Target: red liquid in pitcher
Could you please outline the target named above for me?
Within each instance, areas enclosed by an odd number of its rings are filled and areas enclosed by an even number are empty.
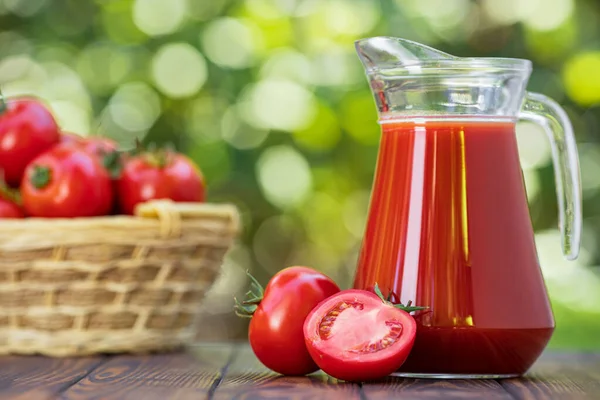
[[[354,284],[355,288],[371,288],[377,282],[386,296],[390,292],[404,303],[410,300],[429,309],[415,314],[418,325],[415,347],[400,371],[415,373],[450,374],[523,374],[540,355],[552,335],[554,321],[539,267],[525,189],[519,159],[513,121],[430,120],[384,121],[377,168],[366,229]]]

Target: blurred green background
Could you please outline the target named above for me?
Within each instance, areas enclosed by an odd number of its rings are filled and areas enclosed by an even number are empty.
[[[135,138],[174,145],[197,161],[207,178],[210,202],[233,201],[243,211],[244,233],[228,256],[223,272],[204,304],[205,319],[200,337],[208,339],[244,338],[247,323],[232,314],[232,295],[242,295],[246,289],[246,268],[264,283],[277,271],[292,264],[310,265],[330,275],[343,287],[350,287],[367,209],[379,138],[374,104],[352,43],[355,39],[386,34],[415,40],[459,56],[493,56],[529,58],[535,65],[528,89],[551,96],[566,108],[576,130],[581,164],[584,202],[583,251],[577,263],[563,261],[557,229],[557,209],[550,149],[540,128],[529,124],[518,124],[517,133],[541,263],[552,299],[558,326],[551,345],[560,348],[600,348],[600,253],[597,245],[600,227],[600,2],[591,0],[113,0],[0,0],[0,84],[5,95],[36,94],[47,101],[64,129],[85,135],[100,134],[115,138],[125,147],[131,147]]]

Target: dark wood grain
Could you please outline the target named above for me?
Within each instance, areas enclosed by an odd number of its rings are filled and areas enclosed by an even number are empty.
[[[192,347],[187,353],[179,353],[143,356],[124,355],[112,358],[93,371],[87,376],[64,392],[59,398],[65,400],[92,399],[121,400],[169,400],[173,399],[182,400],[192,399],[197,400],[210,398],[212,387],[220,380],[221,371],[227,364],[232,354],[233,346],[229,345],[208,345]]]
[[[381,382],[364,384],[362,388],[366,398],[369,400],[378,400],[399,398],[404,399],[471,399],[510,400],[514,398],[495,380],[445,380],[423,379],[410,379],[393,377],[389,377]]]
[[[600,399],[600,354],[581,354],[548,352],[543,355],[524,378],[505,380],[501,381],[502,386],[516,399],[530,400],[559,399]]]
[[[105,360],[101,357],[80,358],[72,359],[50,358],[38,356],[22,357],[10,356],[8,357],[0,357],[0,399],[19,399],[42,400],[51,399],[64,390],[84,377]]]
[[[355,384],[340,382],[321,373],[316,373],[306,377],[285,377],[274,373],[265,368],[257,359],[248,346],[241,346],[234,359],[227,369],[223,379],[213,395],[212,400],[248,400],[269,399],[288,400],[312,399],[335,400],[339,399],[348,400],[361,400],[360,386]]]
[[[492,380],[425,380],[390,377],[379,382],[360,385],[338,381],[320,372],[306,377],[285,377],[269,371],[256,358],[247,344],[204,344],[190,348],[188,352],[142,356],[119,356],[66,359],[39,357],[0,357],[0,399],[27,400],[84,399],[189,400],[310,399],[376,400],[381,399],[536,399],[600,399],[600,354],[546,353],[524,378],[498,381]]]

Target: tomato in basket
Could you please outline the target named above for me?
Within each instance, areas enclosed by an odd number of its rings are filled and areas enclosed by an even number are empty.
[[[137,204],[155,199],[170,199],[176,202],[203,202],[205,197],[205,184],[202,172],[189,158],[184,155],[171,150],[162,149],[155,151],[143,151],[124,160],[121,175],[117,183],[118,199],[121,213],[133,214]]]
[[[25,216],[21,208],[14,202],[10,200],[0,197],[0,219],[7,218],[24,218]]]
[[[113,191],[110,175],[96,157],[82,148],[68,144],[59,144],[36,158],[27,167],[21,186],[21,191],[24,209],[28,215],[40,217],[81,217],[107,215],[111,210],[113,202]]]
[[[91,154],[97,157],[114,179],[117,178],[120,172],[120,163],[121,155],[118,148],[118,144],[113,140],[109,138],[100,136],[81,136],[71,132],[62,132],[61,137],[61,143],[79,146]]]
[[[0,170],[4,170],[4,178],[7,184],[13,187],[17,187],[21,181],[25,168],[30,161],[59,142],[60,136],[57,124],[53,116],[43,103],[33,98],[24,98],[5,100],[0,94]]]
[[[84,137],[80,135],[70,132],[62,131],[60,134],[60,143],[67,143],[72,144],[81,143],[84,139]]]

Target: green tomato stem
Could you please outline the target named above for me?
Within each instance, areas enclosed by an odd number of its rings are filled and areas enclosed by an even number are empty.
[[[0,91],[0,115],[5,113],[8,109],[8,105],[6,99],[1,90]]]
[[[394,307],[402,310],[409,313],[415,311],[423,310],[428,309],[428,307],[412,306],[412,300],[409,300],[405,306],[401,303],[395,304],[390,301],[391,293],[387,299],[384,297],[377,283],[375,283],[374,287],[374,291],[377,296],[385,303]]]
[[[234,306],[234,311],[237,316],[247,318],[251,318],[258,307],[264,296],[264,290],[261,284],[247,271],[245,271],[251,282],[250,289],[246,294],[246,299],[241,302],[235,297],[234,298],[235,305]]]
[[[42,189],[50,183],[51,179],[51,171],[49,167],[43,166],[35,166],[33,172],[31,176],[30,181],[33,186],[38,189]]]

